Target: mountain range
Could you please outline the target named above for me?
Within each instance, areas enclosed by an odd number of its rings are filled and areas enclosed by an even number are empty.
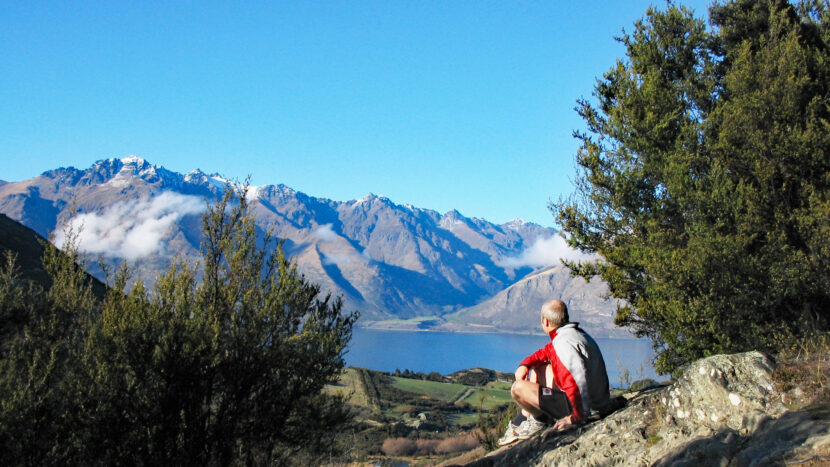
[[[248,187],[247,195],[259,229],[284,240],[283,247],[306,277],[343,298],[346,308],[361,311],[360,325],[384,328],[498,332],[530,332],[538,330],[538,309],[545,299],[556,296],[569,302],[574,320],[581,320],[591,333],[601,337],[629,335],[613,325],[614,303],[603,298],[608,293],[603,283],[573,278],[555,259],[569,253],[555,230],[520,220],[498,225],[479,218],[469,218],[454,210],[442,214],[371,194],[359,200],[339,201],[313,197],[280,184]],[[209,174],[196,170],[183,175],[135,156],[100,160],[87,169],[59,168],[20,182],[0,182],[0,212],[60,245],[71,235],[77,235],[80,249],[112,266],[126,260],[145,282],[151,283],[175,256],[196,259],[201,241],[200,215],[208,202],[216,201],[233,182],[217,174]],[[92,270],[92,274],[102,278],[102,270]]]

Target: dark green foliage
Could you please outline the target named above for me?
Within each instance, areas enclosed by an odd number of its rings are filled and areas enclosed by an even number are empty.
[[[499,448],[498,441],[500,437],[505,431],[510,421],[518,415],[519,411],[518,405],[513,403],[503,405],[495,407],[488,411],[483,410],[483,400],[481,400],[478,409],[479,416],[476,425],[476,430],[474,433],[476,440],[490,452]]]
[[[32,465],[82,463],[85,444],[84,428],[87,424],[84,404],[88,400],[85,393],[91,382],[84,368],[85,333],[96,320],[92,279],[81,269],[77,252],[62,253],[50,245],[45,246],[43,264],[53,284],[46,292],[40,285],[23,281],[17,276],[12,254],[8,256],[5,270],[0,276],[0,308],[3,312],[2,330],[10,332],[3,336],[4,342],[0,363],[0,439],[2,443],[2,457],[14,464]]]
[[[187,465],[213,465],[286,463],[301,450],[330,452],[330,442],[349,415],[342,398],[323,394],[323,386],[336,382],[343,368],[343,354],[357,316],[341,314],[341,301],[319,296],[319,287],[307,282],[266,234],[263,249],[257,246],[257,232],[242,194],[227,193],[222,201],[208,209],[203,219],[202,265],[174,264],[150,291],[139,282],[126,292],[130,273],[123,267],[112,276],[113,287],[103,301],[94,299],[87,276],[76,267],[77,251],[65,256],[48,247],[45,263],[54,283],[46,295],[39,287],[24,288],[10,271],[0,274],[0,311],[3,317],[25,315],[24,325],[0,363],[0,439],[4,440],[2,457],[15,463]]]
[[[551,205],[574,247],[603,256],[604,261],[571,265],[575,273],[589,278],[597,274],[609,283],[612,296],[622,299],[616,322],[652,339],[658,352],[657,369],[672,372],[692,360],[712,354],[752,349],[773,350],[781,337],[800,333],[805,323],[826,330],[830,296],[830,38],[827,2],[806,2],[795,7],[784,1],[740,0],[712,7],[710,28],[684,8],[670,5],[666,11],[649,10],[632,32],[620,38],[628,53],[595,86],[596,105],[582,100],[577,109],[588,125],[588,133],[575,135],[583,142],[577,156],[577,191],[572,198]]]
[[[475,386],[486,386],[488,383],[496,381],[513,381],[514,377],[513,374],[505,373],[483,368],[474,368],[472,369],[462,370],[449,374],[446,378],[451,381],[460,384]]]
[[[439,373],[437,372],[431,372],[427,374],[422,372],[415,372],[408,369],[402,370],[396,369],[393,375],[397,377],[430,381],[441,382],[448,382],[448,379]]]

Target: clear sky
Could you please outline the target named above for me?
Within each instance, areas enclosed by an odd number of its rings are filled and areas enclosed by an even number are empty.
[[[462,214],[501,223],[517,217],[545,225],[554,225],[546,203],[571,192],[577,143],[570,134],[584,125],[573,110],[577,98],[590,97],[596,78],[609,69],[624,50],[613,38],[641,17],[651,2],[636,0],[515,2],[495,1],[275,1],[263,2],[161,1],[43,2],[3,0],[0,7],[0,180],[19,181],[60,166],[88,167],[96,160],[133,154],[182,173],[198,168],[240,180],[250,175],[254,185],[282,183],[311,195],[346,201],[371,193],[442,212],[457,208]],[[707,1],[680,1],[704,16]]]

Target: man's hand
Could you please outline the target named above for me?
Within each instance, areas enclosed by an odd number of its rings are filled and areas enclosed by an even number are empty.
[[[556,432],[557,431],[561,430],[566,427],[573,424],[573,417],[574,416],[570,415],[560,419],[554,424],[553,428]]]
[[[525,380],[529,372],[529,368],[523,365],[522,365],[517,368],[517,369],[514,375],[516,381],[520,381]]]

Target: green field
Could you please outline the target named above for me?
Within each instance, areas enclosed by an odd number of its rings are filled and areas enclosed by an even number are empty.
[[[429,412],[437,410],[445,414],[448,422],[454,425],[466,425],[476,422],[480,410],[489,411],[511,401],[510,390],[510,382],[492,381],[483,386],[477,386],[447,382],[440,382],[391,376],[379,372],[358,368],[347,368],[337,385],[330,386],[327,391],[345,396],[349,404],[364,410],[367,415],[372,413],[394,419],[405,418],[405,414],[412,412]]]
[[[453,383],[445,383],[397,377],[391,377],[395,382],[395,387],[400,390],[448,402],[463,402],[476,409],[480,408],[487,410],[511,401],[510,390],[510,383],[502,382],[491,382],[484,387],[470,386]]]
[[[325,388],[328,393],[344,396],[355,417],[353,427],[343,432],[341,442],[370,459],[382,459],[381,447],[387,439],[403,438],[437,440],[469,437],[479,422],[486,418],[487,423],[503,418],[511,405],[509,375],[478,368],[458,372],[444,376],[445,383],[414,378],[395,377],[386,372],[350,367],[345,370],[337,383]],[[458,454],[453,453],[423,458],[425,463],[416,465],[433,465]]]
[[[432,398],[449,402],[455,402],[468,388],[468,386],[452,383],[444,383],[432,381],[428,381],[398,377],[391,377],[395,381],[394,386],[401,390]]]

